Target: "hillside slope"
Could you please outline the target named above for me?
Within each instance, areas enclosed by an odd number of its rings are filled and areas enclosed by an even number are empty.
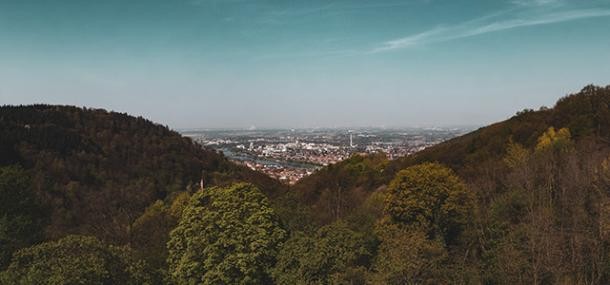
[[[304,205],[298,212],[305,217],[290,222],[293,228],[306,231],[310,228],[343,223],[363,235],[373,239],[371,250],[374,258],[364,275],[375,284],[403,284],[411,282],[425,284],[609,284],[610,280],[610,127],[610,87],[587,86],[579,92],[560,99],[552,109],[526,110],[505,121],[491,125],[409,156],[393,161],[386,161],[381,155],[357,156],[323,169],[292,187],[293,205]]]
[[[0,114],[0,143],[3,161],[0,167],[0,272],[4,266],[30,268],[18,261],[26,250],[10,257],[15,250],[72,233],[93,235],[109,243],[124,245],[134,250],[130,255],[151,265],[151,278],[160,285],[171,275],[186,269],[185,279],[206,274],[191,272],[194,267],[223,264],[212,276],[231,276],[260,267],[277,284],[333,284],[340,281],[348,284],[610,284],[610,88],[588,86],[579,93],[562,98],[554,108],[520,112],[512,118],[443,143],[411,156],[389,162],[383,154],[356,156],[337,164],[326,167],[286,191],[274,180],[229,163],[222,155],[206,150],[166,128],[141,119],[104,111],[51,106],[3,107]],[[239,180],[251,181],[260,187],[272,198],[268,203],[263,195],[237,195],[229,188],[216,189],[228,199],[216,204],[204,191],[191,196],[203,171],[209,184],[224,184]],[[267,249],[251,250],[264,242],[256,237],[272,224],[274,229],[287,233],[285,243],[271,238]],[[40,255],[42,263],[57,263],[56,257],[43,251]],[[263,199],[264,210],[254,216],[241,208],[256,209]],[[172,257],[186,262],[178,269],[167,264]],[[176,236],[175,232],[184,246],[169,248]],[[261,254],[270,254],[263,262],[249,256]],[[197,227],[183,235],[174,229]],[[200,217],[219,222],[198,224]],[[73,273],[60,265],[58,274]],[[260,218],[276,216],[271,224]],[[10,269],[0,274],[0,279],[11,274]],[[236,270],[246,260],[252,264]]]
[[[45,238],[57,238],[69,233],[88,234],[116,243],[123,243],[128,240],[130,224],[155,200],[162,200],[176,192],[197,189],[203,172],[207,185],[228,184],[235,181],[247,181],[259,186],[266,194],[273,196],[284,190],[282,185],[267,176],[229,162],[224,156],[212,150],[204,149],[199,145],[164,126],[153,123],[143,118],[99,109],[88,109],[66,106],[33,105],[29,106],[0,106],[0,166],[20,164],[31,177],[33,190],[47,212]]]
[[[388,173],[394,173],[398,170],[410,165],[427,161],[437,161],[445,164],[465,174],[481,161],[497,159],[505,154],[506,144],[510,140],[528,147],[533,147],[536,143],[537,138],[550,126],[557,128],[568,128],[576,142],[590,139],[602,142],[610,142],[610,86],[605,87],[587,86],[577,93],[561,98],[552,109],[542,108],[538,111],[528,110],[521,111],[508,120],[487,126],[465,135],[426,149],[412,156],[402,158],[392,162],[388,166]]]
[[[587,86],[577,93],[561,98],[553,108],[542,108],[538,110],[524,110],[507,120],[484,127],[467,134],[428,148],[415,154],[392,161],[385,161],[378,156],[356,157],[325,168],[302,180],[291,188],[296,193],[298,201],[313,208],[312,214],[319,223],[325,223],[348,215],[355,210],[357,205],[376,189],[384,188],[399,170],[425,162],[438,162],[448,166],[466,179],[475,178],[497,166],[497,162],[505,155],[508,143],[513,142],[531,148],[536,145],[538,137],[550,127],[561,128],[569,128],[573,139],[579,143],[590,143],[602,147],[610,141],[610,86],[605,87]]]

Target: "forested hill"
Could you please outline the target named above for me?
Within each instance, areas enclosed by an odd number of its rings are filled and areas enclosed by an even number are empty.
[[[384,155],[357,156],[323,169],[294,185],[290,192],[294,219],[289,221],[293,228],[307,232],[309,228],[323,226],[318,232],[324,236],[326,228],[344,224],[359,235],[373,239],[364,252],[371,253],[368,262],[353,262],[327,275],[344,274],[342,278],[365,281],[350,284],[610,284],[610,87],[587,86],[579,92],[560,99],[553,108],[521,111],[511,118],[427,149],[416,154],[389,162]],[[279,267],[283,274],[293,273],[294,280],[306,278],[311,271],[308,266],[314,263],[308,255],[300,255],[294,248],[306,238],[293,238]],[[293,268],[295,260],[302,263],[298,269]],[[324,238],[318,238],[318,243],[324,246]]]
[[[573,139],[577,141],[590,140],[601,142],[610,142],[610,86],[603,87],[589,86],[583,88],[580,92],[566,96],[560,99],[552,109],[543,107],[536,111],[529,109],[523,110],[508,120],[487,126],[468,134],[426,149],[412,156],[402,158],[390,163],[387,169],[390,174],[407,166],[426,161],[437,161],[445,164],[460,172],[466,174],[483,161],[496,160],[505,154],[507,141],[511,140],[527,147],[532,147],[536,145],[538,137],[551,126],[557,128],[568,128]]]
[[[553,108],[542,107],[538,110],[527,109],[519,112],[510,119],[484,127],[470,133],[431,147],[412,155],[392,161],[388,161],[377,155],[364,157],[356,156],[337,164],[327,167],[304,179],[292,187],[296,195],[295,200],[314,208],[313,214],[319,222],[324,223],[348,215],[355,210],[353,205],[361,203],[375,190],[386,186],[398,171],[407,167],[426,162],[439,162],[451,168],[465,178],[473,178],[483,175],[496,175],[499,163],[507,153],[507,145],[512,142],[531,149],[536,145],[540,136],[551,127],[558,129],[565,128],[569,129],[572,139],[581,145],[588,144],[604,148],[610,141],[610,86],[598,87],[590,85],[583,88],[580,92],[560,98]]]
[[[203,174],[208,185],[229,184],[236,181],[246,181],[256,185],[270,197],[283,190],[280,184],[264,175],[231,163],[222,155],[206,149],[166,127],[140,117],[97,109],[80,108],[68,106],[32,105],[28,106],[0,106],[0,166],[16,165],[25,170],[31,181],[36,198],[46,212],[44,239],[59,237],[69,233],[93,235],[104,240],[119,243],[128,242],[130,224],[152,203],[188,189],[195,190]]]
[[[524,110],[514,117],[393,162],[382,154],[358,156],[324,168],[285,191],[274,180],[234,165],[215,152],[204,149],[176,133],[140,118],[105,111],[53,106],[0,107],[0,284],[38,284],[54,279],[56,283],[147,284],[195,284],[610,284],[610,87],[588,86],[578,93],[560,99],[552,109]],[[193,191],[203,171],[209,184],[227,184],[243,179],[259,186],[241,183]]]

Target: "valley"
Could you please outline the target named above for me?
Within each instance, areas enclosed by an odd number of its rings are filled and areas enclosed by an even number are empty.
[[[405,156],[471,131],[474,127],[437,128],[360,128],[350,129],[346,128],[290,129],[244,130],[180,130],[182,134],[207,147],[217,150],[236,163],[241,164],[288,184],[294,184],[322,167],[340,162],[356,154],[365,155],[383,153],[390,160]]]

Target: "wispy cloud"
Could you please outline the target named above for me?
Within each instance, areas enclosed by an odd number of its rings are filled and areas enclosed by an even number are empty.
[[[413,3],[408,1],[388,1],[370,2],[331,1],[320,4],[309,4],[301,6],[290,5],[284,9],[278,10],[272,10],[268,13],[268,17],[277,18],[281,18],[284,20],[289,17],[294,17],[309,16],[313,15],[321,17],[334,17],[355,12],[361,10],[372,11],[376,10],[391,9],[413,5]],[[310,2],[302,2],[306,4]]]
[[[518,6],[532,7],[541,6],[560,6],[565,4],[566,3],[562,0],[512,0],[511,3]]]
[[[546,11],[534,13],[523,13],[519,15],[511,15],[514,9],[509,10],[505,12],[483,17],[451,26],[441,26],[416,34],[401,38],[386,41],[369,51],[369,53],[377,53],[412,47],[426,44],[442,42],[512,29],[524,27],[557,23],[589,18],[610,16],[610,8],[597,8],[595,9],[581,9],[557,11],[548,12]],[[536,0],[531,2],[535,2],[540,5],[556,3],[556,0]]]

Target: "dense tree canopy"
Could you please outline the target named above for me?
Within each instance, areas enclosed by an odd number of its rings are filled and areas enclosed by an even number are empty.
[[[274,264],[277,253],[287,234],[265,196],[253,185],[240,183],[227,187],[207,188],[194,194],[183,213],[178,225],[172,232],[168,245],[169,253],[168,261],[171,278],[176,284],[264,284],[270,281],[269,271]]]
[[[590,87],[560,100],[555,107],[523,111],[508,120],[478,130],[401,159],[389,161],[382,155],[360,155],[324,168],[284,193],[276,182],[230,163],[224,157],[145,119],[105,111],[56,106],[0,107],[0,258],[1,284],[143,284],[164,280],[173,284],[610,284],[610,87]],[[201,177],[202,169],[210,187],[201,191],[192,183]],[[64,237],[70,233],[90,234],[97,238],[78,236]],[[231,184],[237,181],[249,181],[253,184]]]
[[[427,231],[433,237],[437,234],[448,242],[454,240],[472,218],[474,202],[474,196],[466,187],[464,183],[449,169],[439,164],[427,163],[407,168],[398,173],[388,188],[389,192],[385,210],[392,222],[417,226]]]
[[[511,140],[528,148],[535,148],[541,135],[551,127],[558,129],[566,128],[570,130],[571,138],[576,141],[593,140],[606,143],[610,141],[610,86],[603,87],[587,86],[579,92],[559,99],[554,108],[541,108],[537,111],[529,110],[519,112],[510,119],[481,128],[475,131],[424,150],[414,155],[401,158],[390,162],[385,172],[391,175],[409,166],[425,162],[439,162],[450,167],[465,178],[469,178],[480,174],[478,167],[492,161],[500,160],[505,154],[507,141]]]
[[[4,268],[10,259],[12,253],[17,249],[28,246],[42,238],[42,226],[44,216],[44,212],[31,189],[31,184],[29,175],[20,167],[16,166],[9,166],[7,167],[0,167],[0,270]]]
[[[57,241],[48,242],[18,251],[13,257],[8,269],[0,274],[1,284],[47,284],[52,285],[67,284],[97,284],[101,285],[120,284],[153,284],[144,262],[134,259],[129,250],[117,247],[105,245],[93,237],[75,236],[69,236]]]
[[[201,146],[162,125],[156,124],[143,118],[99,109],[89,109],[65,106],[34,105],[30,106],[0,106],[0,166],[18,164],[31,175],[31,187],[37,197],[49,210],[49,224],[44,228],[45,238],[54,239],[62,237],[69,233],[93,235],[105,241],[116,243],[129,243],[129,226],[156,200],[164,200],[177,192],[196,187],[203,173],[209,185],[220,185],[240,181],[253,182],[266,194],[274,195],[282,191],[281,184],[262,174],[232,163],[219,153]]]
[[[372,284],[386,284],[390,285],[409,284],[434,284],[445,283],[442,275],[443,263],[447,257],[447,252],[442,243],[436,240],[432,240],[428,238],[427,234],[416,227],[406,227],[401,225],[391,224],[384,224],[379,226],[378,233],[381,243],[369,278]]]
[[[312,237],[302,233],[295,233],[285,244],[280,251],[277,264],[273,271],[274,281],[279,284],[364,284],[364,272],[371,255],[371,248],[363,234],[350,230],[344,222],[337,222],[321,228]]]
[[[572,143],[570,130],[567,128],[562,128],[557,130],[553,127],[551,127],[539,137],[537,141],[536,150],[539,151],[543,151],[549,149],[560,149],[565,148]]]
[[[384,169],[388,162],[384,153],[379,153],[365,156],[363,155],[355,155],[335,165],[331,165],[318,171],[312,177],[306,177],[301,181],[292,187],[292,191],[299,199],[299,203],[308,206],[311,210],[310,217],[316,222],[323,225],[331,223],[339,219],[343,219],[352,214],[354,209],[353,205],[357,205],[366,200],[367,196],[383,183],[384,179]]]

